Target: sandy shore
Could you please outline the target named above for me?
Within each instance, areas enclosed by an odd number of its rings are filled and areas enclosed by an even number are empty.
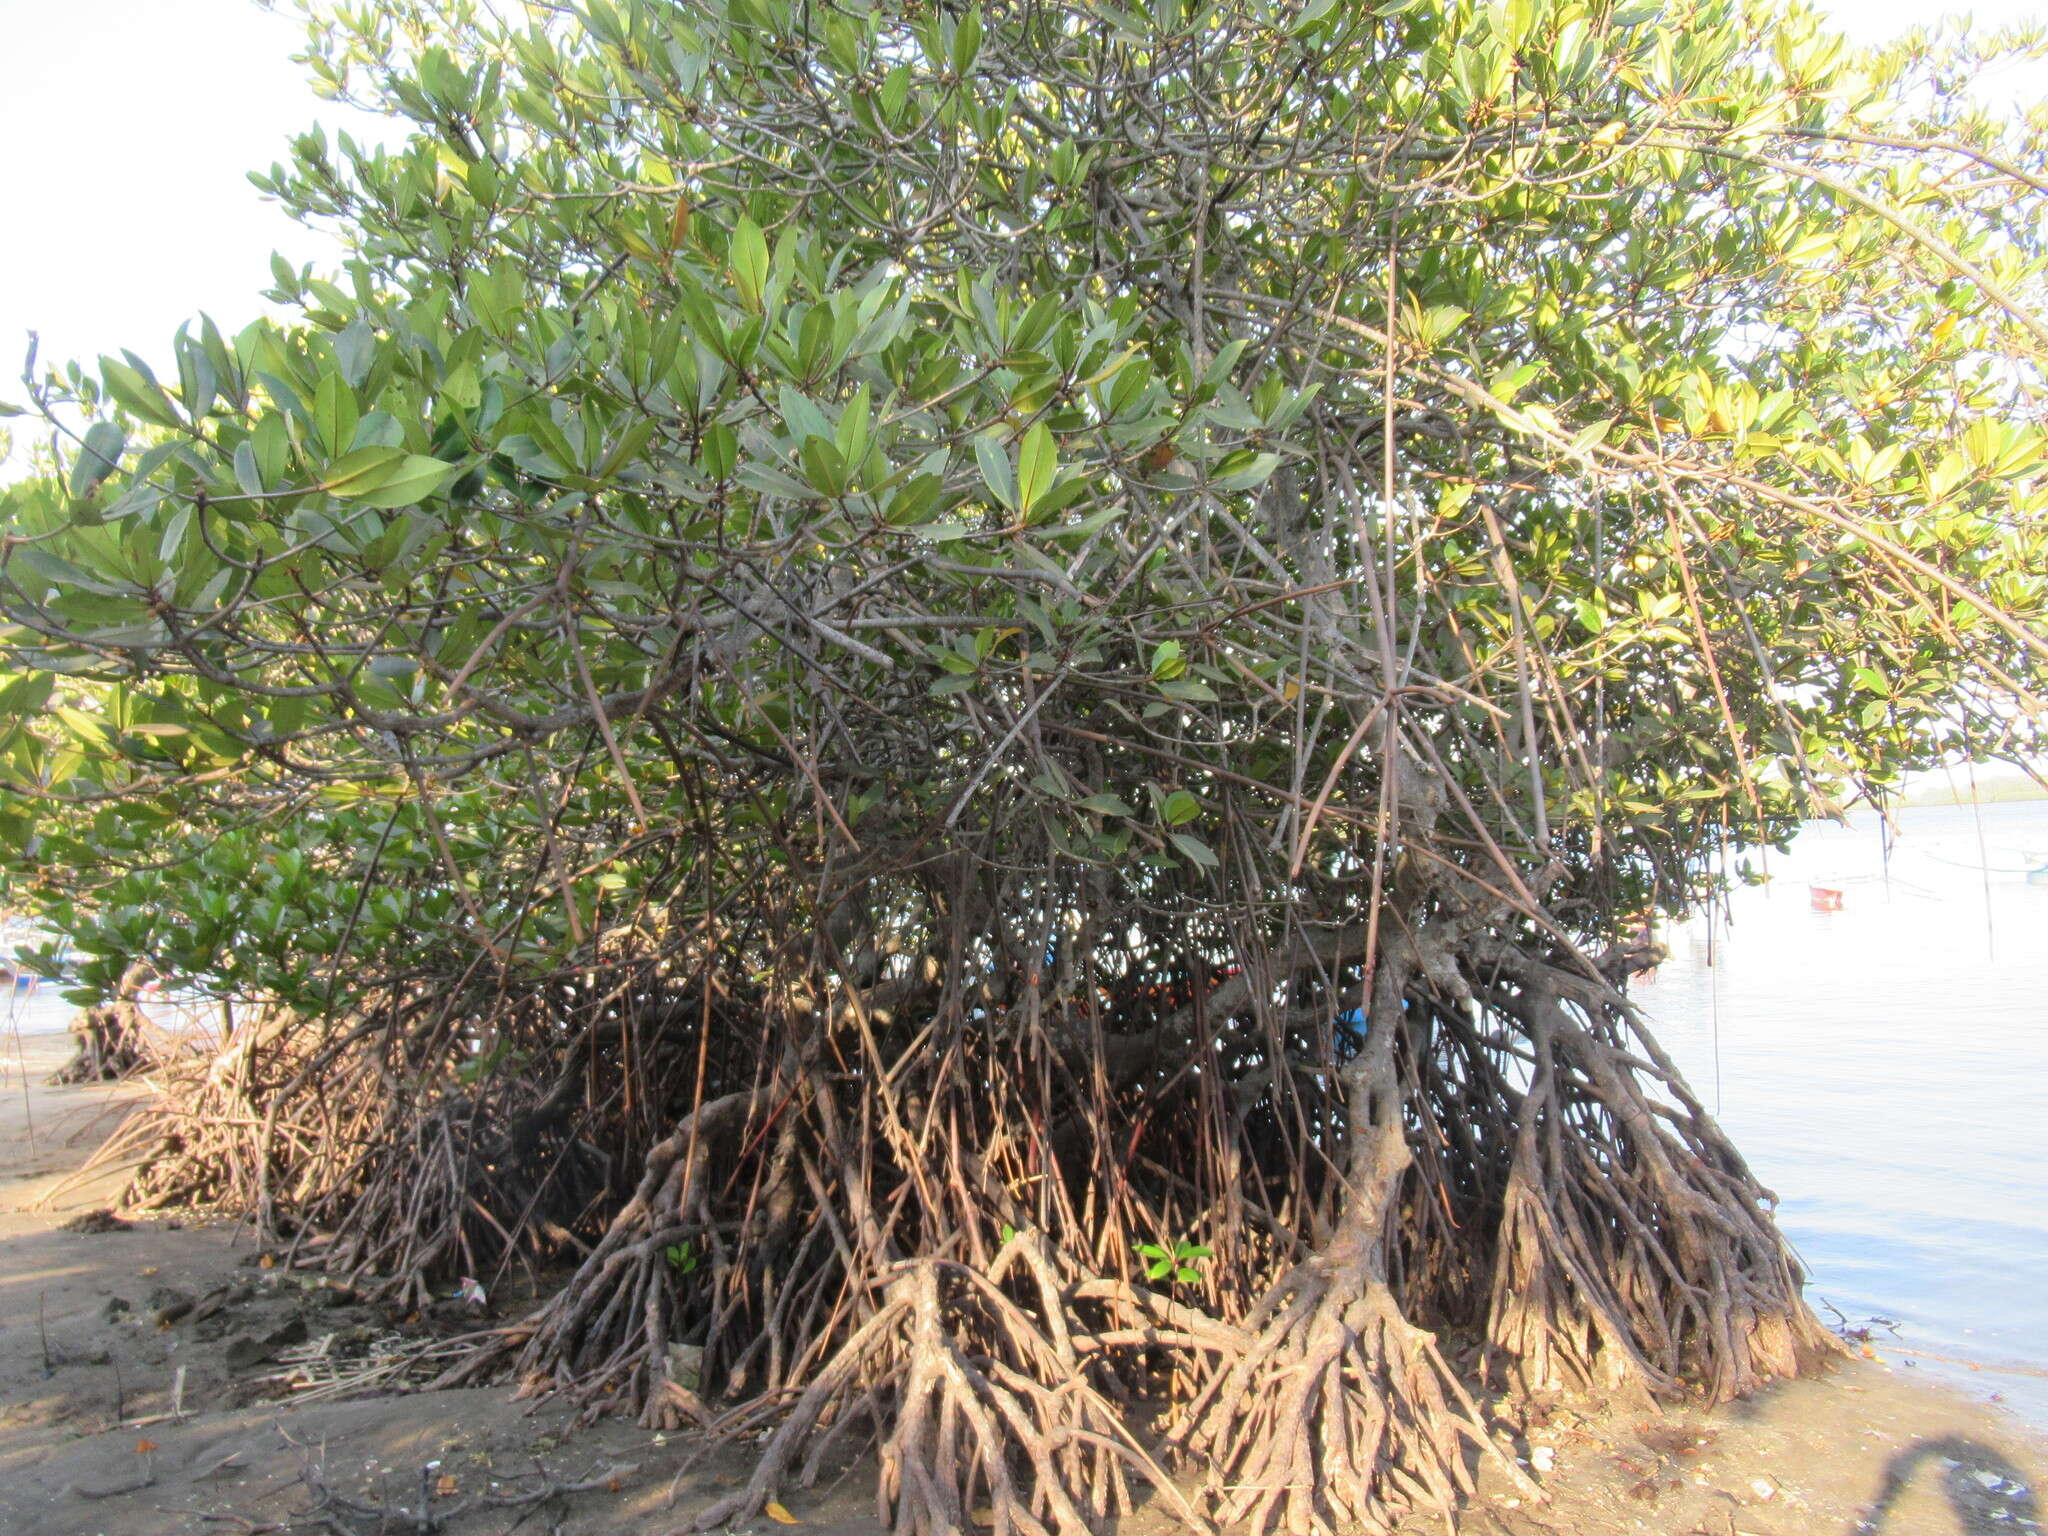
[[[265,1267],[245,1228],[199,1220],[152,1219],[98,1233],[65,1230],[65,1223],[115,1197],[112,1182],[71,1190],[49,1210],[33,1208],[81,1164],[145,1086],[49,1088],[41,1080],[69,1055],[65,1036],[6,1039],[0,1094],[0,1528],[10,1536],[113,1536],[298,1530],[324,1499],[331,1530],[374,1531],[377,1509],[416,1508],[425,1490],[438,1516],[481,1494],[508,1501],[574,1482],[596,1486],[524,1504],[476,1509],[445,1524],[457,1536],[519,1532],[635,1536],[671,1531],[747,1467],[739,1450],[699,1458],[678,1484],[677,1471],[699,1446],[614,1421],[572,1434],[557,1405],[514,1402],[506,1388],[317,1401],[284,1380],[307,1352],[389,1334],[393,1321],[309,1279]],[[1925,1381],[1902,1359],[1862,1360],[1710,1412],[1628,1413],[1559,1406],[1519,1446],[1548,1496],[1537,1504],[1485,1476],[1462,1530],[1528,1536],[1653,1532],[1706,1536],[1982,1536],[2039,1529],[2048,1440],[1987,1404]],[[872,1472],[857,1466],[835,1488],[793,1492],[786,1502],[802,1526],[822,1536],[872,1536]],[[194,1311],[158,1325],[154,1312],[192,1299]],[[1164,1520],[1141,1515],[1126,1531],[1165,1531]]]

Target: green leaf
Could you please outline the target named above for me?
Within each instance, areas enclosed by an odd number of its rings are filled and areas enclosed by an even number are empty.
[[[480,405],[482,398],[482,385],[475,364],[465,363],[450,372],[442,382],[440,393],[443,399],[464,410],[474,410]]]
[[[975,6],[959,19],[955,32],[951,58],[954,74],[964,79],[971,73],[979,54],[983,33],[983,20],[979,6]]]
[[[246,439],[236,446],[232,458],[232,468],[236,483],[242,494],[250,496],[259,496],[265,494],[267,489],[257,462],[253,441]]]
[[[345,383],[352,388],[360,387],[366,380],[375,357],[377,344],[375,334],[366,322],[358,318],[336,335],[333,343],[336,362]]]
[[[911,81],[911,72],[908,65],[898,63],[884,79],[879,95],[880,106],[885,120],[893,127],[900,124]]]
[[[735,478],[739,484],[782,498],[795,501],[810,501],[816,493],[806,483],[766,463],[750,460],[737,468]]]
[[[1211,482],[1216,489],[1235,491],[1255,488],[1269,478],[1280,462],[1279,454],[1262,452],[1254,455],[1245,463],[1227,471]]]
[[[593,476],[600,479],[609,479],[637,461],[660,425],[653,416],[635,416],[592,469]]]
[[[1212,392],[1230,376],[1250,341],[1246,338],[1240,338],[1230,342],[1220,349],[1204,372],[1200,387],[1205,392]]]
[[[991,435],[983,434],[974,438],[974,448],[984,483],[995,500],[1005,509],[1013,512],[1017,510],[1016,486],[1009,457]]]
[[[1184,825],[1199,818],[1202,809],[1199,800],[1189,792],[1177,789],[1171,792],[1161,804],[1161,817],[1169,827]]]
[[[176,559],[193,517],[193,507],[186,505],[175,512],[166,524],[158,545],[158,558],[168,565]]]
[[[812,435],[803,442],[801,457],[807,478],[820,495],[837,499],[845,493],[848,481],[846,464],[834,443],[821,436]]]
[[[886,513],[887,521],[896,527],[916,523],[935,507],[939,499],[943,484],[939,476],[923,472],[903,484],[889,500]]]
[[[1134,809],[1117,795],[1105,792],[1091,795],[1077,802],[1078,808],[1099,814],[1121,817],[1129,817],[1135,814]]]
[[[387,483],[405,457],[403,450],[393,447],[371,446],[349,452],[331,463],[318,489],[343,497],[353,497],[373,491]]]
[[[732,429],[721,422],[712,422],[703,432],[699,451],[700,464],[706,474],[715,481],[726,481],[733,475],[737,452],[737,438]]]
[[[839,423],[834,436],[834,442],[847,466],[850,474],[857,474],[868,452],[872,422],[872,413],[869,388],[864,382],[842,409]]]
[[[769,253],[764,233],[750,218],[742,215],[733,232],[728,253],[728,260],[735,286],[745,307],[751,312],[761,312],[769,268]]]
[[[1420,338],[1425,344],[1434,345],[1452,332],[1469,317],[1469,311],[1454,305],[1436,305],[1427,309],[1419,316],[1418,327]]]
[[[120,590],[71,562],[38,548],[16,548],[12,556],[13,561],[50,581],[103,594],[110,594]]]
[[[822,409],[799,390],[786,386],[780,391],[778,402],[783,419],[791,437],[800,445],[809,437],[816,436],[832,440],[835,431]]]
[[[1187,833],[1170,833],[1170,839],[1183,855],[1199,866],[1209,869],[1220,868],[1220,860],[1207,844]]]
[[[126,444],[126,433],[111,421],[98,421],[89,426],[84,434],[80,450],[71,470],[69,489],[73,496],[86,496],[117,469]]]
[[[321,379],[314,395],[313,414],[316,433],[330,455],[347,454],[352,447],[360,413],[354,392],[337,373],[325,373]]]
[[[176,429],[182,424],[175,409],[161,388],[144,369],[102,357],[100,361],[101,373],[109,392],[131,413],[155,425]]]
[[[319,488],[333,495],[377,509],[398,508],[424,500],[455,472],[457,466],[425,455],[406,454],[396,449],[378,447],[359,450],[336,462]]]
[[[1038,530],[1039,537],[1064,542],[1085,538],[1124,516],[1128,508],[1120,505],[1098,510],[1070,524],[1043,527]]]
[[[1289,29],[1294,35],[1300,35],[1310,30],[1326,16],[1336,8],[1337,0],[1307,0],[1298,13]]]
[[[1019,451],[1016,491],[1016,509],[1020,515],[1028,516],[1054,480],[1057,468],[1057,452],[1051,433],[1043,421],[1033,424],[1024,436]]]

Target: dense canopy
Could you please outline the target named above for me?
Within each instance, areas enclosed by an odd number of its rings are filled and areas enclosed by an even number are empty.
[[[140,956],[233,1002],[221,1062],[121,1144],[144,1158],[134,1199],[247,1205],[367,1283],[418,1295],[450,1274],[567,1279],[461,1366],[666,1422],[779,1423],[753,1484],[702,1522],[751,1511],[830,1452],[879,1442],[883,1511],[905,1529],[1087,1530],[1176,1462],[1201,1475],[1185,1518],[1299,1532],[1457,1504],[1490,1428],[1469,1391],[1573,1385],[1735,1394],[1826,1351],[1763,1191],[1625,1001],[1643,914],[1704,898],[1741,854],[1917,765],[2040,751],[2048,581],[2042,378],[2048,132],[1973,111],[1958,45],[1859,59],[1795,8],[1570,0],[945,5],[935,0],[407,0],[313,7],[315,80],[415,125],[396,152],[309,133],[258,184],[350,241],[343,271],[276,273],[284,319],[182,330],[158,370],[137,354],[28,376],[17,409],[51,428],[47,472],[0,492],[0,842],[14,890],[74,936],[100,989]]]

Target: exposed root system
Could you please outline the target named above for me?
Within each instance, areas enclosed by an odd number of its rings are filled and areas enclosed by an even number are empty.
[[[1134,1508],[1132,1473],[1178,1502],[1179,1494],[1096,1379],[1114,1344],[1075,1329],[1075,1294],[1059,1284],[1052,1256],[1036,1233],[1018,1233],[1004,1246],[987,1272],[936,1260],[912,1261],[884,1286],[879,1305],[805,1387],[769,1442],[747,1487],[695,1516],[699,1531],[758,1513],[784,1480],[809,1485],[832,1449],[859,1434],[880,1447],[879,1517],[894,1528],[928,1536],[967,1531],[972,1511],[987,1510],[977,1521],[1027,1536],[1085,1536]],[[1208,1525],[1191,1507],[1182,1507],[1198,1530]]]
[[[120,1080],[173,1062],[180,1053],[180,1043],[155,1026],[138,1001],[140,990],[155,974],[146,963],[137,963],[127,969],[112,999],[80,1010],[69,1026],[78,1043],[75,1056],[47,1080],[50,1084],[72,1084]]]
[[[1218,930],[1193,964],[1130,952],[1096,984],[1028,957],[965,988],[941,957],[896,963],[866,981],[842,953],[766,952],[744,980],[708,949],[618,954],[610,973],[581,977],[582,1007],[498,1011],[485,1036],[401,994],[345,1024],[250,1012],[216,1057],[159,1074],[159,1096],[101,1154],[142,1161],[130,1203],[239,1203],[295,1234],[297,1262],[327,1264],[371,1292],[420,1302],[456,1275],[569,1272],[537,1308],[448,1362],[442,1382],[512,1379],[653,1426],[770,1433],[748,1485],[692,1518],[701,1529],[741,1517],[859,1451],[879,1453],[881,1516],[917,1536],[964,1532],[979,1516],[1024,1536],[1082,1536],[1149,1499],[1165,1499],[1189,1524],[1291,1532],[1388,1529],[1417,1511],[1451,1515],[1470,1491],[1474,1455],[1496,1454],[1486,1418],[1436,1343],[1446,1329],[1480,1341],[1496,1386],[1618,1388],[1655,1399],[1695,1385],[1725,1398],[1828,1349],[1758,1185],[1599,968],[1483,938],[1442,912],[1389,928],[1304,930],[1279,947]],[[927,883],[902,902],[941,913],[964,896]],[[1186,1507],[1164,1464],[1194,1478],[1201,1502]],[[1379,946],[1365,1008],[1366,944]]]
[[[1649,1397],[1671,1395],[1689,1374],[1723,1401],[1839,1348],[1837,1340],[1796,1299],[1803,1278],[1769,1215],[1773,1201],[1621,1000],[1607,988],[1515,955],[1493,954],[1485,970],[1486,1001],[1525,1031],[1535,1061],[1522,1107],[1502,1210],[1488,1334],[1517,1387],[1624,1388]]]

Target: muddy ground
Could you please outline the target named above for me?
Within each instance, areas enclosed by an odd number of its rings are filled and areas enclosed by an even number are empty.
[[[128,1225],[79,1219],[115,1200],[119,1181],[72,1187],[38,1210],[146,1087],[44,1087],[68,1049],[61,1037],[0,1041],[0,1536],[182,1536],[186,1533],[448,1531],[454,1536],[645,1536],[672,1531],[746,1472],[746,1446],[706,1447],[693,1435],[656,1435],[617,1420],[574,1431],[559,1404],[514,1401],[507,1388],[428,1393],[363,1388],[398,1340],[453,1335],[503,1319],[451,1297],[427,1317],[392,1318],[307,1274],[278,1267],[234,1224],[157,1216]],[[1586,1404],[1554,1405],[1516,1446],[1547,1497],[1535,1503],[1490,1472],[1460,1528],[1493,1536],[1572,1536],[1646,1532],[1709,1536],[1986,1536],[2039,1529],[2048,1441],[1987,1402],[1932,1384],[1884,1347],[1819,1379],[1793,1383],[1711,1412],[1672,1410],[1658,1418]],[[791,1493],[784,1514],[820,1536],[871,1536],[873,1468],[857,1464],[833,1487]],[[1126,1524],[1128,1536],[1168,1530],[1165,1519],[1143,1515]]]

